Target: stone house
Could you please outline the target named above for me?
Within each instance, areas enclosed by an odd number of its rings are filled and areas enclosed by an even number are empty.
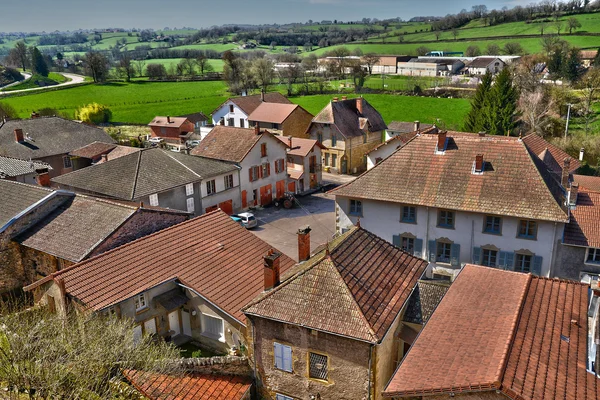
[[[10,180],[23,183],[36,184],[38,183],[38,175],[41,173],[48,173],[52,168],[49,164],[39,161],[25,160],[8,157],[0,156],[0,179]]]
[[[50,173],[51,178],[73,171],[73,165],[69,153],[74,150],[94,142],[114,143],[113,139],[101,129],[85,124],[57,117],[36,117],[28,120],[14,120],[0,121],[0,156],[10,157],[25,160],[32,160],[44,162],[51,166]]]
[[[199,215],[219,207],[230,214],[241,208],[239,168],[232,164],[202,157],[195,157],[181,153],[155,148],[148,148],[105,162],[94,165],[56,178],[52,180],[53,186],[77,192],[116,200],[129,201],[190,212]]]
[[[286,162],[288,145],[266,130],[260,130],[257,126],[251,129],[217,125],[191,152],[192,155],[218,160],[229,163],[238,167],[240,172],[241,208],[246,209],[253,206],[263,206],[283,197],[287,187],[287,169]]]
[[[337,231],[342,232],[354,225],[359,218],[364,228],[420,257],[430,261],[438,278],[453,279],[463,265],[471,263],[537,274],[543,276],[555,276],[556,254],[568,216],[565,200],[570,189],[570,182],[558,183],[543,162],[530,152],[524,141],[514,137],[502,137],[443,131],[436,134],[419,134],[390,156],[352,182],[335,189]],[[565,166],[564,173],[568,175],[569,166]]]
[[[302,138],[306,138],[306,131],[314,116],[300,106],[295,104],[288,104],[272,103],[262,102],[248,117],[249,124],[251,128],[257,125],[262,129],[266,129],[275,134]]]
[[[418,131],[428,130],[436,126],[432,124],[421,123],[419,120],[412,122],[391,121],[386,130],[386,134],[385,139],[388,140],[397,135],[406,134]]]
[[[231,127],[250,128],[248,118],[263,102],[267,103],[284,104],[293,104],[287,98],[278,92],[273,92],[248,96],[235,97],[229,99],[218,107],[212,113],[212,122],[215,126],[219,125],[223,125]]]
[[[287,191],[297,194],[302,194],[320,187],[322,180],[322,167],[321,162],[322,158],[321,151],[325,148],[317,140],[291,137],[277,136],[277,138],[289,146],[287,153],[287,171],[289,178],[288,180]]]
[[[323,168],[329,168],[334,172],[345,174],[360,172],[366,170],[367,163],[365,154],[383,141],[386,125],[380,114],[364,98],[360,97],[355,99],[343,99],[339,101],[335,98],[314,118],[307,132],[310,138],[318,141],[327,148],[323,152]]]
[[[316,398],[345,400],[378,399],[403,354],[402,333],[405,328],[402,319],[409,298],[419,279],[425,274],[428,263],[406,253],[363,229],[357,227],[338,238],[308,260],[308,251],[299,250],[301,263],[287,274],[279,273],[277,263],[267,264],[266,269],[273,272],[265,280],[265,292],[243,309],[250,323],[253,339],[255,370],[261,398],[280,400],[297,399],[307,400]],[[311,242],[302,238],[308,232],[299,230],[299,243],[304,244]]]
[[[595,349],[593,332],[596,327],[588,324],[589,285],[578,282],[544,278],[479,266],[467,265],[452,284],[383,392],[383,398],[402,399],[446,399],[450,397],[473,400],[513,399],[534,400],[566,398],[581,399],[596,399],[600,397],[600,381],[594,372],[588,357],[588,348]]]
[[[167,228],[52,274],[24,288],[34,292],[39,304],[64,315],[68,306],[135,320],[135,335],[150,334],[161,336],[178,344],[193,339],[205,347],[224,353],[235,347],[241,351],[248,342],[246,336],[247,321],[240,309],[263,291],[263,257],[273,251],[270,246],[235,222],[226,214],[218,210]],[[282,272],[288,270],[295,262],[283,254],[279,259]]]

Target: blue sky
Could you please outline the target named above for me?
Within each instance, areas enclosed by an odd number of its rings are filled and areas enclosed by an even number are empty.
[[[0,31],[46,31],[112,27],[133,28],[156,28],[189,26],[196,28],[233,23],[241,24],[280,23],[328,20],[356,20],[365,17],[382,19],[396,17],[407,19],[417,15],[444,15],[458,12],[464,8],[468,10],[475,4],[486,4],[489,9],[506,6],[511,7],[517,4],[527,5],[532,0],[497,0],[479,1],[457,0],[307,0],[126,0],[29,0],[22,2],[7,0],[0,0]]]

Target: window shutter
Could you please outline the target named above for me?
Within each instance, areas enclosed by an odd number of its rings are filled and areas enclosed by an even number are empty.
[[[283,346],[277,343],[274,343],[274,350],[275,368],[282,369],[283,369],[283,353],[282,355]]]
[[[430,240],[428,243],[429,261],[431,262],[435,262],[436,260],[436,241],[434,240]]]
[[[400,248],[401,246],[401,240],[399,235],[393,235],[393,239],[392,244],[397,247]]]
[[[481,262],[481,248],[479,247],[473,247],[473,255],[472,262],[475,264],[480,264]]]
[[[262,165],[257,167],[259,171],[260,172],[258,174],[259,178],[263,178],[263,170]]]
[[[292,351],[291,347],[285,346],[283,346],[282,357],[283,355],[283,368],[285,371],[292,372]]]
[[[541,276],[542,260],[544,259],[540,256],[533,256],[533,265],[532,270],[531,272],[536,275]]]
[[[460,245],[458,244],[451,244],[451,265],[456,267],[460,266]]]
[[[508,253],[504,251],[500,251],[499,253],[498,260],[498,264],[497,262],[498,267],[503,268],[501,269],[506,269],[507,263],[506,261]]]
[[[252,182],[253,180],[253,168],[255,167],[250,167],[249,170],[249,181]]]
[[[414,255],[415,257],[422,258],[423,256],[423,239],[419,239],[418,238],[414,239]]]
[[[270,162],[268,162],[267,165],[267,170],[266,168],[267,172],[267,176],[270,176]]]
[[[506,269],[510,270],[514,270],[514,253],[510,252],[507,252],[506,255]]]

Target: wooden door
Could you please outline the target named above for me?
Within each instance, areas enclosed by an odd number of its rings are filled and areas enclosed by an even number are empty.
[[[272,201],[272,185],[270,184],[262,187],[260,187],[260,205],[263,206],[270,204]]]
[[[285,181],[283,180],[281,180],[276,182],[276,198],[279,199],[283,198],[285,190]]]
[[[245,209],[247,208],[247,191],[245,190],[243,190],[241,194],[242,200],[242,208]]]
[[[232,199],[219,203],[219,207],[221,210],[229,215],[233,214],[233,208]]]
[[[296,192],[295,185],[295,181],[289,181],[287,187],[288,185],[288,192],[294,193]]]
[[[205,211],[206,213],[214,211],[218,209],[218,207],[216,204],[215,206],[211,206],[206,208]]]

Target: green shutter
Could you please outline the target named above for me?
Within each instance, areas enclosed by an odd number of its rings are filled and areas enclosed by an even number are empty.
[[[435,262],[436,260],[436,242],[435,240],[430,240],[428,243],[429,262]]]
[[[423,240],[421,239],[416,238],[415,240],[414,238],[414,256],[420,258],[424,257],[423,256]]]
[[[542,262],[543,258],[540,256],[533,256],[533,265],[532,270],[531,272],[536,275],[541,276]]]
[[[480,264],[481,262],[481,248],[479,247],[473,247],[473,253],[472,262],[475,264]]]
[[[392,244],[397,247],[400,248],[401,246],[401,240],[399,235],[393,235],[393,237]]]
[[[499,254],[498,259],[497,266],[502,269],[506,269],[507,263],[506,261],[508,253],[504,251],[500,251]]]
[[[455,244],[451,244],[451,265],[455,267],[459,267],[460,265],[460,246],[461,245],[453,243]]]
[[[506,269],[509,270],[514,270],[514,262],[515,254],[511,252],[507,252],[506,255]]]

